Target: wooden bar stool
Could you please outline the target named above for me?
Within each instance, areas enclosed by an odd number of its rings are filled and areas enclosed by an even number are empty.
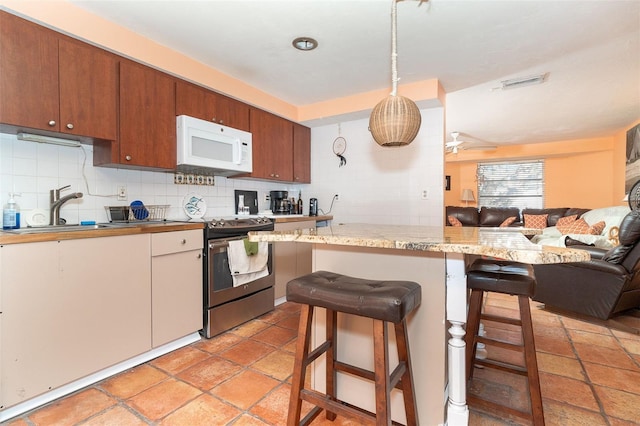
[[[327,420],[334,420],[337,415],[353,418],[368,424],[391,425],[390,394],[394,387],[402,389],[408,426],[418,423],[405,317],[421,303],[421,288],[418,283],[406,281],[380,281],[361,279],[324,271],[320,271],[291,280],[287,285],[287,300],[302,304],[299,326],[287,426],[307,425],[325,409]],[[373,328],[374,372],[369,371],[337,360],[337,312],[373,318]],[[375,381],[375,393],[376,413],[372,413],[337,400],[337,371]],[[322,354],[326,354],[326,394],[303,387],[307,367]],[[326,308],[326,341],[310,351],[311,326],[315,307]],[[387,322],[394,323],[399,362],[393,372],[389,373]],[[300,420],[302,401],[307,401],[315,406],[304,419]]]
[[[492,412],[496,411],[512,416],[529,419],[537,426],[544,425],[543,408],[529,301],[534,292],[535,284],[533,269],[530,265],[509,261],[490,259],[478,259],[472,263],[467,272],[467,286],[471,291],[466,336],[466,376],[469,381],[473,378],[474,365],[479,365],[525,376],[527,377],[531,407],[531,412],[526,412],[492,402],[475,395],[467,395],[468,404]],[[492,292],[517,295],[519,304],[520,320],[481,313],[484,292]],[[480,336],[478,332],[481,319],[519,326],[523,337],[523,344],[515,344]],[[476,349],[478,342],[524,353],[525,367],[489,359],[476,359]]]

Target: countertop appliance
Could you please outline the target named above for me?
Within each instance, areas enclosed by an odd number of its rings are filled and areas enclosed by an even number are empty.
[[[224,176],[231,176],[239,174],[252,172],[252,134],[248,132],[180,114],[177,118],[177,170],[182,172],[207,174],[213,172],[217,175]]]
[[[290,201],[288,197],[288,191],[270,191],[270,208],[273,214],[290,214]]]
[[[309,216],[317,216],[318,214],[318,202],[317,198],[310,198],[309,205]]]
[[[268,259],[267,264],[269,275],[234,287],[231,273],[229,268],[228,253],[229,241],[245,239],[249,231],[274,230],[274,220],[265,217],[251,218],[235,218],[207,220],[204,228],[205,256],[203,264],[204,302],[204,312],[203,335],[208,338],[212,337],[274,309],[274,291],[275,277],[273,267],[273,244],[268,244]]]

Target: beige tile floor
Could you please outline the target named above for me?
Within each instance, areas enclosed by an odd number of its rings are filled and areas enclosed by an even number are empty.
[[[287,302],[269,313],[210,340],[202,340],[98,383],[11,420],[10,426],[35,425],[231,425],[237,426],[285,425],[299,307]],[[535,333],[546,425],[627,426],[640,423],[640,336],[558,316],[539,309],[537,302],[532,302]],[[476,372],[472,389],[499,395],[514,406],[526,406],[527,396],[524,392],[524,382],[498,376],[490,370]],[[491,294],[486,300],[486,311],[517,316],[515,299],[509,296]],[[524,424],[477,412],[471,407],[470,425],[513,425]],[[494,328],[486,323],[488,335],[515,338],[514,330]],[[358,423],[339,418],[334,422],[326,422],[321,415],[313,424],[353,425]],[[624,319],[640,328],[640,319],[630,317]]]

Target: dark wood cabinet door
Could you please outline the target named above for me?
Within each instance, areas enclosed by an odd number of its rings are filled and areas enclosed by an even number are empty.
[[[293,128],[291,122],[282,118],[261,110],[252,108],[250,115],[253,151],[253,171],[250,177],[292,182],[293,178],[292,156]]]
[[[310,171],[311,157],[311,131],[309,128],[293,122],[293,181],[296,183],[310,183],[311,181]]]
[[[175,80],[167,75],[148,67],[128,61],[120,61],[120,109],[119,162],[124,165],[133,166],[141,166],[169,170],[174,170],[176,166],[176,149]]]
[[[217,95],[217,110],[218,122],[223,125],[246,131],[250,131],[250,121],[249,119],[250,109],[248,105],[236,100],[223,95]]]
[[[176,85],[176,115],[187,115],[249,132],[250,127],[249,122],[249,106],[241,102],[220,94],[186,82],[179,81]]]
[[[118,62],[116,57],[102,50],[83,43],[61,39],[59,43],[60,76],[59,80],[60,94],[60,132],[108,140],[117,140],[117,93],[118,89],[117,70]]]
[[[54,32],[0,10],[0,122],[23,127],[55,131],[59,130],[58,65],[58,38]]]

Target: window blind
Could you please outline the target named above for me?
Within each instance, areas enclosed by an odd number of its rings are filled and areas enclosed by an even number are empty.
[[[479,206],[498,207],[517,207],[521,209],[528,208],[544,208],[544,160],[535,160],[533,161],[479,163],[477,168],[478,200]]]

